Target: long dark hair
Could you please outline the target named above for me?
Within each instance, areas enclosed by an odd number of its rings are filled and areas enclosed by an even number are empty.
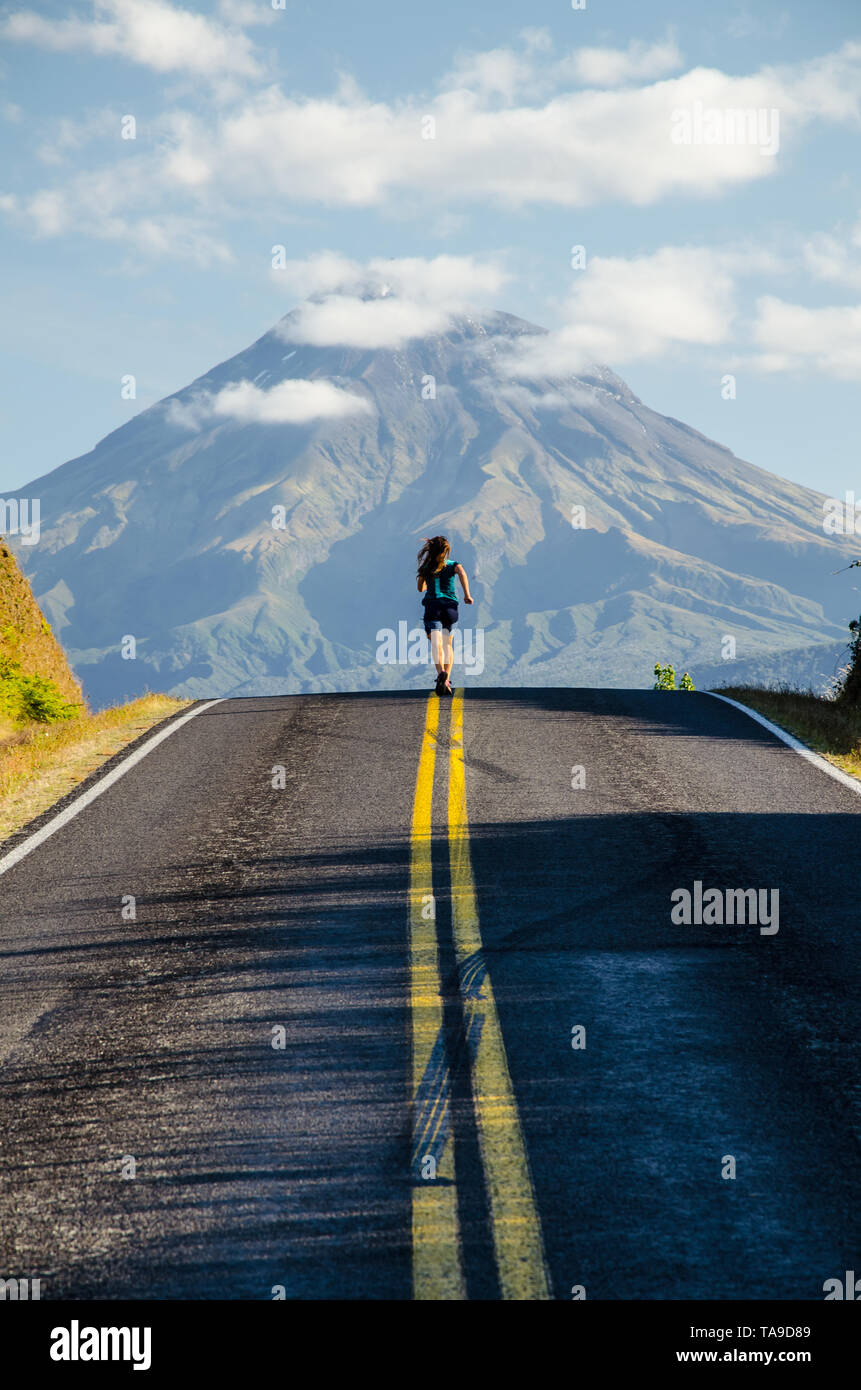
[[[421,549],[418,553],[418,560],[417,577],[426,581],[440,572],[445,564],[451,549],[448,539],[442,535],[431,538],[425,538]]]

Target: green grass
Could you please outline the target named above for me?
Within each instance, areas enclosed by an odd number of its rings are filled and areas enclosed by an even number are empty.
[[[50,725],[32,723],[0,740],[0,840],[9,836],[47,809],[138,736],[191,702],[151,693],[127,704],[92,714],[84,712]]]
[[[861,706],[840,703],[810,691],[784,685],[773,688],[722,686],[715,691],[752,708],[794,736],[846,773],[861,779]]]
[[[45,811],[138,736],[191,702],[151,693],[123,705],[92,714],[89,710],[80,686],[11,551],[0,536],[0,841]]]

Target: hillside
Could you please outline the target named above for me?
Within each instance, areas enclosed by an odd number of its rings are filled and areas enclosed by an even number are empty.
[[[476,605],[461,616],[484,633],[484,668],[473,684],[630,686],[649,684],[655,659],[690,670],[698,684],[761,678],[771,670],[822,684],[833,675],[851,612],[851,593],[832,572],[854,555],[853,540],[823,535],[821,496],[748,464],[685,424],[652,412],[606,367],[579,377],[519,384],[499,367],[513,338],[544,331],[507,314],[460,318],[446,333],[413,340],[397,351],[297,344],[293,314],[249,347],[23,491],[41,497],[42,541],[17,553],[89,696],[99,706],[157,687],[181,696],[409,687],[428,683],[424,668],[379,663],[377,631],[419,621],[413,562],[422,536],[445,530],[473,578]],[[291,382],[350,392],[364,409],[341,417],[285,424],[206,410],[229,385],[260,394]],[[136,660],[122,659],[121,643],[135,636]],[[735,659],[724,660],[725,637],[735,640]],[[574,507],[583,508],[583,527],[570,524]],[[422,394],[432,376],[436,395]]]
[[[65,701],[75,704],[83,701],[80,685],[70,669],[65,653],[55,638],[34,598],[29,584],[4,540],[0,537],[0,658],[19,663],[25,675],[40,676],[54,682]]]

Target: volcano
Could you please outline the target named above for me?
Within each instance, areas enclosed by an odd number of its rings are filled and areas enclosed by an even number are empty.
[[[38,545],[14,545],[18,557],[91,702],[98,707],[155,688],[186,696],[404,688],[429,684],[425,666],[379,662],[380,633],[419,623],[414,559],[423,536],[444,532],[471,576],[475,607],[461,607],[461,623],[483,633],[483,668],[465,676],[475,684],[645,686],[658,659],[690,671],[697,685],[778,677],[820,686],[835,674],[852,599],[833,571],[853,557],[853,539],[823,534],[823,496],[748,464],[682,422],[654,413],[608,368],[524,383],[509,372],[519,339],[544,330],[506,313],[455,316],[444,331],[410,339],[400,348],[319,347],[299,340],[297,309],[250,347],[111,433],[93,449],[20,490],[41,500],[42,532]]]

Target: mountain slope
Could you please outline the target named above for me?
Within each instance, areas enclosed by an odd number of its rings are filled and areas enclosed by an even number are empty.
[[[22,556],[37,594],[96,704],[159,687],[180,694],[373,688],[427,683],[427,670],[377,662],[378,630],[419,622],[413,560],[422,536],[445,530],[472,576],[477,603],[461,617],[484,630],[484,670],[475,683],[643,685],[657,658],[736,680],[772,663],[830,676],[849,615],[846,588],[831,576],[853,544],[822,534],[822,497],[751,466],[682,423],[651,411],[607,368],[577,379],[516,384],[499,371],[500,357],[519,335],[543,331],[507,314],[458,319],[450,330],[391,351],[317,347],[291,342],[292,315],[246,350],[111,434],[89,454],[64,465],[25,490],[41,499],[43,539]],[[300,380],[331,383],[365,401],[367,412],[297,424],[261,423],[209,414],[205,404],[233,382],[253,382],[260,390]],[[121,642],[136,637],[136,660],[122,659]],[[724,660],[726,636],[735,638],[736,658]],[[272,527],[275,507],[283,507],[283,530]]]

